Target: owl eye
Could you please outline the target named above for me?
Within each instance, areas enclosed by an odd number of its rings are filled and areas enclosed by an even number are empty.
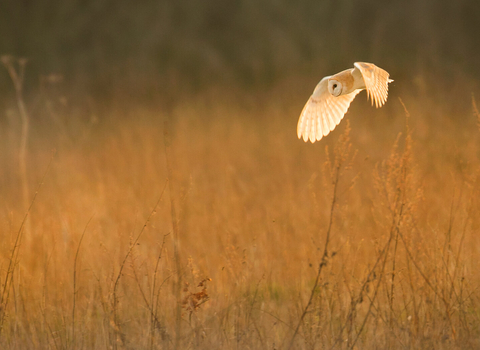
[[[336,89],[337,88],[337,84],[334,84],[333,87],[333,89]]]

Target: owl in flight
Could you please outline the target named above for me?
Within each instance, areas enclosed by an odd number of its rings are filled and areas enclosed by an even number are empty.
[[[389,77],[389,73],[373,64],[364,62],[355,62],[354,68],[345,70],[332,76],[326,76],[318,83],[313,93],[302,110],[297,127],[297,136],[305,141],[309,140],[313,143],[320,140],[336,127],[344,116],[354,98],[361,90],[366,89],[367,93],[367,98],[370,98],[373,104],[378,108],[384,105],[388,96],[388,83],[394,82]]]

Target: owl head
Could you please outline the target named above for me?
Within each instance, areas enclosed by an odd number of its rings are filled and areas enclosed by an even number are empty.
[[[343,86],[342,83],[337,80],[333,79],[329,79],[328,84],[328,90],[330,94],[336,97],[337,97],[341,95],[343,90]]]

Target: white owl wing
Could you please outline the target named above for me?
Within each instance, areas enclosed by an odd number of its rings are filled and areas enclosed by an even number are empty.
[[[361,90],[359,89],[353,91],[352,93],[336,97],[330,94],[328,90],[328,76],[322,79],[317,85],[313,93],[305,105],[301,113],[297,126],[297,136],[305,141],[309,140],[313,143],[320,140],[324,136],[334,129],[341,121],[348,109],[350,104],[355,97]]]
[[[388,83],[393,82],[393,80],[389,79],[389,73],[373,64],[369,63],[361,62],[355,62],[354,65],[360,72],[364,80],[368,98],[370,98],[373,104],[378,108],[384,105],[387,99],[388,95]]]

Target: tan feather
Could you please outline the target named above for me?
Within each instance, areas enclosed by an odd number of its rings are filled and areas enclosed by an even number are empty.
[[[371,99],[372,105],[374,105],[378,108],[385,104],[388,96],[388,83],[393,82],[393,80],[389,79],[389,73],[382,69],[370,63],[360,62],[356,62],[354,65],[360,72],[362,74],[367,92],[367,96]]]

